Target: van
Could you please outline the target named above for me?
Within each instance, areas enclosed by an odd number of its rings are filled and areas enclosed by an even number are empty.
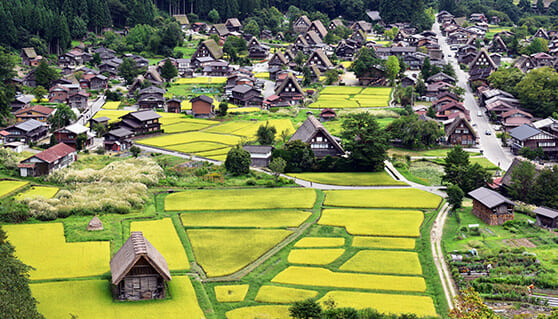
[[[478,117],[482,117],[482,111],[478,111],[477,115]]]

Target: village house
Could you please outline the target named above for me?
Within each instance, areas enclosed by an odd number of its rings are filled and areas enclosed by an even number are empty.
[[[327,34],[328,32],[320,20],[313,20],[308,30],[308,32],[313,31],[317,33],[319,37],[323,40]]]
[[[180,14],[176,14],[171,16],[174,18],[180,26],[182,30],[183,30],[187,29],[190,24],[189,20],[187,16],[188,15]]]
[[[202,63],[217,60],[223,56],[223,52],[221,48],[213,39],[209,39],[202,42],[197,49],[193,55],[191,59],[191,64],[196,67],[199,67]]]
[[[364,86],[385,86],[388,82],[386,76],[385,66],[381,65],[373,66],[364,74],[358,77],[359,85]]]
[[[339,19],[335,19],[331,20],[328,26],[328,30],[333,31],[338,27],[340,26],[344,26],[343,22]]]
[[[202,63],[202,74],[208,76],[228,76],[232,70],[230,66],[229,62],[228,62],[224,60],[220,60],[216,61],[212,61],[204,63]]]
[[[207,24],[203,22],[195,22],[191,24],[191,30],[194,32],[206,32],[208,28]]]
[[[127,129],[133,132],[136,136],[139,135],[153,133],[161,131],[161,124],[158,119],[162,117],[152,110],[139,110],[141,111],[132,112],[127,114],[120,117],[121,121],[119,122],[118,127]]]
[[[502,225],[507,221],[514,220],[514,203],[502,195],[485,187],[481,187],[468,193],[468,194],[473,200],[473,204],[472,213],[489,225]]]
[[[329,59],[324,52],[320,49],[316,49],[316,50],[312,52],[307,61],[305,64],[306,67],[309,67],[313,65],[316,65],[321,72],[324,72],[333,67],[333,65],[330,61]]]
[[[261,107],[263,100],[261,93],[261,91],[249,85],[243,84],[235,86],[232,90],[232,94],[229,98],[229,102],[236,105],[243,107],[254,106]]]
[[[103,135],[104,140],[103,144],[105,151],[110,151],[117,152],[129,149],[132,145],[131,137],[135,136],[133,132],[126,128],[118,128],[108,132]]]
[[[86,109],[89,96],[89,94],[84,91],[80,91],[78,92],[70,95],[67,102],[70,107],[72,108],[76,108],[80,110]]]
[[[326,122],[336,118],[336,113],[333,109],[329,108],[324,108],[320,113],[319,117],[321,122]]]
[[[165,106],[165,112],[172,113],[180,113],[181,111],[181,105],[182,101],[180,99],[176,98],[172,98],[172,99],[167,100]]]
[[[547,40],[547,41],[551,39],[550,38],[546,30],[542,28],[539,28],[536,32],[531,39],[531,41],[535,38],[539,38]]]
[[[458,116],[448,123],[444,125],[444,129],[446,138],[446,143],[449,145],[460,145],[466,147],[476,146],[478,137],[474,129],[466,118],[466,117],[462,112]]]
[[[164,299],[166,296],[167,282],[171,280],[171,276],[168,265],[165,259],[149,241],[144,237],[142,232],[132,232],[128,239],[116,253],[110,262],[112,290],[114,299],[119,300],[135,300]]]
[[[551,117],[549,117],[532,123],[532,126],[536,128],[554,135],[558,136],[558,120],[555,119]]]
[[[367,34],[372,32],[372,24],[369,23],[361,20],[354,23],[351,27],[352,30],[355,31],[361,30]]]
[[[236,18],[230,18],[226,20],[225,25],[229,32],[240,32],[242,27],[242,25],[238,19]]]
[[[331,156],[335,157],[344,155],[346,153],[335,137],[333,137],[320,121],[316,119],[313,115],[309,115],[306,120],[289,139],[289,142],[297,140],[301,140],[302,142],[310,144],[312,150],[317,158],[322,158],[327,156]]]
[[[54,109],[40,105],[35,105],[16,111],[14,114],[16,119],[16,123],[20,123],[32,119],[36,120],[43,123],[47,123],[48,118],[54,111]]]
[[[83,50],[78,49],[74,48],[74,49],[59,56],[58,63],[61,66],[74,66],[81,65],[91,60],[92,59],[92,55],[83,51]]]
[[[543,206],[537,208],[533,211],[536,215],[536,222],[538,226],[553,229],[558,228],[558,211],[554,209],[548,208]]]
[[[20,95],[15,97],[14,102],[13,100],[10,104],[12,113],[16,112],[19,110],[30,107],[32,101],[34,97],[31,95]]]
[[[4,130],[10,134],[4,136],[5,143],[17,142],[28,143],[32,142],[36,142],[46,136],[48,132],[48,128],[46,124],[42,122],[38,121],[34,119],[30,119],[23,122],[17,123],[6,128]]]
[[[305,15],[303,15],[297,19],[293,24],[293,31],[296,33],[303,33],[307,32],[310,27],[312,23],[309,18]]]
[[[335,53],[338,58],[342,60],[347,60],[351,61],[354,59],[357,52],[356,44],[354,41],[348,40],[341,40],[335,50]]]
[[[488,52],[498,52],[507,53],[508,49],[506,45],[502,39],[498,36],[497,36],[493,38],[489,45]]]
[[[105,116],[103,116],[101,117],[93,118],[89,120],[89,127],[93,130],[94,130],[99,126],[108,127],[108,125],[110,120],[111,119]]]
[[[99,69],[100,73],[107,74],[112,77],[114,77],[118,75],[118,68],[120,64],[117,63],[113,61],[108,61],[99,65]]]
[[[48,175],[54,171],[68,166],[77,160],[77,151],[72,147],[63,143],[55,145],[20,162],[18,166],[20,172],[20,176],[24,177],[29,176],[35,177],[38,176]]]
[[[440,72],[436,74],[429,77],[426,81],[428,83],[432,83],[441,81],[452,85],[455,85],[456,81],[456,79],[442,72]]]
[[[367,37],[365,33],[361,30],[356,30],[358,31],[354,31],[350,37],[350,40],[354,41],[355,45],[360,48],[367,41]]]
[[[521,72],[526,73],[534,68],[535,68],[535,64],[531,57],[526,55],[521,55],[516,61],[514,64],[514,67],[518,68]]]
[[[271,159],[273,148],[272,146],[258,145],[243,145],[243,149],[250,153],[251,161],[251,166],[256,167],[265,167],[269,166]]]
[[[401,87],[403,88],[415,85],[417,80],[415,78],[408,76],[406,76],[400,80]]]
[[[508,132],[514,128],[518,127],[525,124],[532,124],[534,117],[530,113],[517,109],[513,109],[508,111],[501,113],[500,118],[500,122],[505,131]]]
[[[275,90],[275,94],[279,97],[281,101],[286,102],[290,105],[296,105],[301,103],[304,97],[304,92],[302,88],[298,82],[292,74],[288,73],[286,77],[281,83]]]
[[[212,35],[216,35],[220,37],[218,38],[224,38],[229,35],[230,31],[229,30],[225,25],[226,24],[215,24],[211,26],[208,32],[208,34]]]
[[[522,148],[528,148],[532,150],[535,150],[539,148],[544,152],[544,156],[554,160],[558,158],[558,146],[557,148],[558,137],[550,133],[538,129],[531,125],[525,124],[510,130],[511,144],[511,150],[516,156]]]
[[[42,56],[36,54],[36,52],[34,48],[30,47],[26,48],[22,48],[20,55],[22,59],[22,64],[24,65],[36,67],[40,62],[42,60]]]
[[[259,45],[257,46],[253,46],[249,48],[249,58],[254,59],[262,59],[262,60],[267,58],[269,54],[269,46]]]
[[[77,140],[80,135],[84,137],[83,143],[81,146],[84,150],[88,147],[93,144],[94,135],[91,133],[90,129],[78,123],[75,123],[60,129],[56,130],[53,134],[56,139],[59,143],[63,143],[72,147],[78,149],[77,144]]]
[[[313,47],[317,47],[324,42],[322,40],[320,37],[316,32],[312,31],[308,31],[304,36],[304,38],[308,46]]]
[[[165,90],[155,86],[151,86],[141,90],[138,92],[139,96],[137,102],[140,109],[144,109],[163,108],[165,100],[164,97]]]
[[[271,66],[275,66],[282,67],[287,65],[289,61],[288,61],[286,56],[280,51],[276,51],[272,56],[269,61],[268,64],[271,68]]]
[[[437,105],[436,114],[436,119],[443,121],[453,119],[457,117],[461,114],[468,120],[470,120],[470,114],[469,116],[470,111],[465,108],[461,102],[451,102],[441,105]]]
[[[213,104],[214,99],[205,95],[201,95],[191,99],[190,101],[192,105],[192,115],[196,118],[211,118],[215,116],[215,108]]]
[[[437,81],[439,82],[434,82],[427,85],[426,97],[429,97],[431,101],[435,96],[436,96],[443,92],[448,91],[452,88],[454,87],[454,85],[441,81]]]
[[[544,52],[540,52],[532,55],[531,54],[531,58],[535,65],[535,69],[536,68],[548,66],[553,67],[555,59],[556,58]]]

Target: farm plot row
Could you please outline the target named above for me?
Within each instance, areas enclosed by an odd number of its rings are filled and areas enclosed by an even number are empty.
[[[316,102],[309,105],[310,108],[359,108],[380,107],[384,107],[388,106],[391,93],[391,88],[379,87],[370,87],[363,89],[360,87],[327,87],[320,92],[320,96]]]

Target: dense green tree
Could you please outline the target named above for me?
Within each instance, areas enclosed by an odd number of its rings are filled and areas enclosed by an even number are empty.
[[[253,19],[251,19],[244,27],[244,32],[250,34],[254,36],[259,37],[260,33],[260,28],[257,22]]]
[[[322,309],[319,303],[318,303],[313,299],[307,299],[302,301],[295,301],[289,309],[289,314],[291,318],[298,319],[317,319],[321,318],[322,313]]]
[[[129,85],[133,83],[133,82],[136,78],[139,72],[136,62],[132,59],[128,58],[123,58],[123,61],[118,68],[118,75],[125,79],[127,85]]]
[[[525,52],[526,54],[530,55],[541,52],[548,52],[548,41],[545,39],[539,38],[537,37],[532,40],[530,44],[526,47]]]
[[[21,318],[36,319],[44,318],[36,309],[37,302],[32,296],[29,286],[29,272],[32,268],[24,264],[15,257],[15,249],[7,240],[6,234],[0,226],[0,263],[3,267],[0,267],[0,309],[2,313],[2,318],[11,319],[17,319]]]
[[[277,182],[280,175],[280,174],[284,173],[287,164],[285,160],[281,157],[277,157],[272,160],[269,165],[269,168],[272,172],[275,179],[275,182]]]
[[[348,158],[353,167],[356,171],[381,171],[384,167],[384,161],[387,157],[386,154],[388,146],[388,138],[387,134],[379,125],[374,116],[367,112],[349,114],[343,121],[342,126],[342,132],[341,136],[343,141],[343,145],[345,149],[349,154]]]
[[[509,187],[509,193],[512,198],[520,200],[526,202],[531,202],[531,192],[535,183],[535,165],[528,161],[521,161],[521,163],[515,167],[511,174],[511,183]]]
[[[226,116],[228,111],[228,103],[223,101],[224,102],[220,102],[218,110],[218,114],[221,116]]]
[[[245,150],[241,147],[237,145],[237,146],[231,149],[228,153],[224,164],[227,171],[235,175],[244,175],[248,173],[251,162],[251,157],[249,152]]]
[[[161,68],[161,76],[168,82],[173,78],[177,76],[178,75],[178,71],[175,65],[167,58],[165,62]]]
[[[267,120],[265,124],[266,125],[260,125],[258,129],[256,134],[257,142],[261,145],[272,145],[275,139],[275,138],[277,131],[275,127],[273,126],[269,126],[269,122]]]
[[[208,13],[208,17],[211,21],[211,22],[215,23],[219,22],[220,18],[219,12],[215,9],[213,9]]]
[[[48,63],[43,59],[39,64],[35,71],[35,77],[37,85],[41,86],[47,89],[51,87],[51,82],[59,78],[59,74],[55,68],[48,65]]]
[[[273,151],[272,156],[272,160],[278,157],[282,158],[286,161],[287,165],[284,172],[299,172],[310,171],[315,163],[315,156],[309,144],[305,143],[300,140],[296,140],[285,143],[282,149],[278,148]]]
[[[386,130],[390,135],[391,138],[396,139],[400,139],[403,145],[412,149],[422,149],[434,146],[444,134],[442,130],[439,127],[437,122],[432,120],[426,121],[421,120],[415,113],[408,116],[403,116],[395,120],[389,124]]]
[[[32,92],[35,97],[35,98],[39,103],[48,93],[48,92],[44,87],[39,85],[35,88],[34,88]]]
[[[335,83],[338,81],[339,77],[339,73],[334,69],[330,69],[325,72],[325,76],[326,78],[325,83],[326,85],[330,85]]]
[[[64,104],[58,104],[54,113],[50,116],[49,116],[47,121],[50,125],[52,131],[62,128],[71,124],[77,119],[76,115],[68,105]]]
[[[504,91],[515,95],[515,87],[523,78],[524,74],[518,68],[514,67],[508,68],[499,68],[491,74],[488,78],[491,87],[503,90]]]
[[[451,184],[447,187],[446,193],[447,191],[447,198],[448,204],[450,204],[453,210],[460,208],[462,204],[463,196],[464,198],[464,193],[459,186]]]
[[[521,102],[522,107],[526,109],[534,115],[540,117],[545,117],[549,116],[554,112],[558,111],[558,73],[553,69],[549,67],[543,67],[541,68],[534,69],[527,73],[520,82],[516,85],[515,90],[516,93]]]
[[[442,177],[442,181],[449,184],[453,184],[459,186],[465,194],[475,189],[486,185],[491,182],[491,176],[488,171],[477,163],[471,165],[469,161],[469,155],[460,146],[456,146],[448,153],[445,159],[444,170],[444,174]]]
[[[135,146],[130,147],[130,149],[129,149],[131,153],[134,158],[137,158],[141,152],[141,149],[137,146],[133,145]]]
[[[14,69],[14,65],[15,65],[13,56],[6,51],[3,47],[0,47],[0,127],[5,126],[7,121],[11,116],[11,103],[13,100],[15,93],[15,88],[7,84],[15,75]]]
[[[400,69],[400,66],[399,61],[396,56],[389,56],[387,61],[386,64],[386,74],[388,78],[392,84],[392,86],[395,80],[395,79],[399,73]]]
[[[357,77],[361,77],[367,74],[373,67],[384,64],[384,62],[376,56],[375,51],[364,47],[359,50],[357,58],[351,66],[349,70],[354,72]]]
[[[540,171],[535,180],[534,187],[531,191],[531,198],[533,203],[540,206],[545,206],[553,208],[558,208],[558,166],[555,165],[551,168],[545,168]]]
[[[72,23],[71,34],[72,38],[76,38],[79,39],[84,38],[87,34],[87,24],[81,17],[77,16],[73,19]]]

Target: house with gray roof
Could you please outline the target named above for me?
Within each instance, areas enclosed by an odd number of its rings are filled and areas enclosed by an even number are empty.
[[[152,110],[139,110],[141,111],[132,112],[120,117],[121,121],[119,122],[118,127],[127,129],[131,131],[136,135],[140,135],[153,133],[161,131],[161,124],[158,119],[162,117]]]
[[[18,142],[28,143],[32,142],[36,142],[46,136],[48,132],[48,128],[46,124],[42,122],[38,121],[34,119],[30,119],[8,127],[4,129],[8,134],[4,137],[5,143]]]
[[[302,142],[310,144],[312,150],[317,158],[322,158],[327,156],[331,156],[335,157],[344,155],[346,153],[337,139],[329,133],[323,124],[312,115],[309,115],[307,119],[297,130],[291,137],[289,141],[301,140]]]
[[[536,223],[541,227],[545,227],[555,229],[553,228],[558,228],[558,210],[553,209],[542,206],[537,208],[533,211],[536,215]]]
[[[510,131],[511,143],[511,149],[513,153],[517,155],[522,148],[528,148],[532,150],[542,149],[544,156],[550,159],[558,159],[558,137],[555,135],[537,128],[528,124],[524,124],[515,128]]]
[[[506,221],[514,220],[514,208],[515,204],[510,200],[497,192],[484,187],[480,187],[468,193],[468,194],[473,200],[473,204],[472,213],[489,225],[503,225]]]
[[[251,166],[258,167],[267,167],[271,161],[271,157],[273,149],[273,146],[257,145],[243,145],[243,149],[249,152],[251,157]]]

